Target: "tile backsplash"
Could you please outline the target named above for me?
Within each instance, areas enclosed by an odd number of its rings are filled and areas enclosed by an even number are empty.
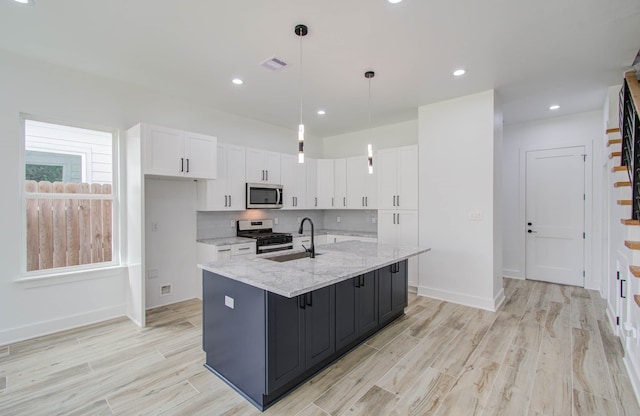
[[[377,211],[373,210],[282,210],[243,210],[245,211],[215,212],[207,212],[201,211],[197,212],[197,239],[219,238],[235,236],[236,232],[235,221],[243,219],[273,219],[277,219],[278,224],[274,226],[274,231],[296,233],[301,219],[305,217],[311,218],[316,229],[325,229],[349,231],[377,232],[377,224],[372,222],[372,218],[377,218]],[[340,222],[336,221],[340,216]]]

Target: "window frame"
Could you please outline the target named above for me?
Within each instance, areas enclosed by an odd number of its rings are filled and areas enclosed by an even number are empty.
[[[121,143],[119,130],[85,123],[73,122],[47,117],[42,117],[24,113],[20,113],[19,118],[20,125],[19,132],[19,192],[21,212],[20,217],[21,230],[20,235],[20,275],[13,281],[34,283],[40,281],[45,285],[60,282],[83,280],[105,276],[105,272],[109,275],[111,271],[122,267],[121,258],[121,218],[123,214],[121,208],[121,176],[120,167]],[[112,191],[111,197],[112,205],[112,257],[111,261],[53,268],[41,270],[27,271],[27,221],[26,217],[27,195],[25,188],[26,173],[25,168],[26,159],[25,155],[26,147],[26,123],[29,121],[41,122],[107,133],[111,135]],[[81,199],[108,199],[103,197],[97,197],[89,194]]]

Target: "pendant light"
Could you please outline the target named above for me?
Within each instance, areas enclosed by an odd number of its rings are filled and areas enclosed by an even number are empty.
[[[371,80],[375,75],[374,71],[366,71],[364,75],[366,79],[368,79],[369,84],[368,87],[368,104],[369,126],[369,133],[371,136]],[[371,142],[367,146],[367,150],[368,172],[369,174],[373,174],[373,148]]]
[[[300,38],[299,57],[299,96],[300,116],[300,120],[298,128],[298,163],[304,163],[304,125],[302,119],[302,38],[307,35],[308,31],[307,25],[299,24],[295,26],[294,33]]]

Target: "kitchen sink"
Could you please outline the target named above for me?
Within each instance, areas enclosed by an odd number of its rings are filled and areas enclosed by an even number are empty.
[[[276,256],[269,257],[265,257],[265,259],[278,262],[285,262],[310,257],[310,253],[308,252],[295,252],[297,253],[292,253]],[[316,257],[320,255],[322,255],[318,253],[315,254]]]

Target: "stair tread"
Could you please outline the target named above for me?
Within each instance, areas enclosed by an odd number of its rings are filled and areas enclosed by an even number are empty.
[[[632,205],[632,200],[628,199],[630,200],[618,200],[617,203],[619,205]]]
[[[639,220],[627,219],[621,219],[621,223],[624,225],[636,226],[640,226],[640,222]]]
[[[612,168],[612,172],[625,171],[627,170],[627,167],[625,166],[615,166]]]
[[[615,132],[619,132],[621,130],[618,128],[608,128],[610,129],[606,129],[606,134],[615,133]]]
[[[611,139],[607,141],[607,147],[608,147],[614,144],[621,144],[622,140],[623,139],[619,138],[617,139]]]
[[[627,181],[621,181],[619,182],[615,182],[614,185],[615,188],[622,187],[629,187],[631,186],[631,182]]]
[[[629,269],[634,276],[638,278],[640,278],[640,266],[629,265]]]
[[[623,154],[622,153],[621,151],[617,151],[610,153],[609,158],[609,159],[613,159],[615,157],[619,157]]]
[[[636,250],[640,250],[640,241],[637,241],[625,240],[625,246],[631,249]]]

